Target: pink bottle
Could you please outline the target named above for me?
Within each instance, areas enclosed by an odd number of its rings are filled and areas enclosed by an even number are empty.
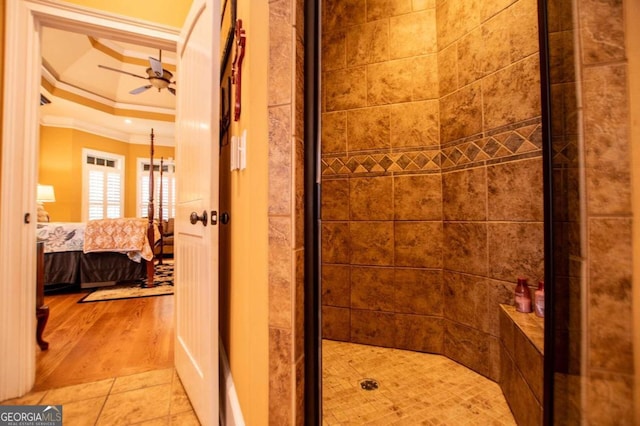
[[[516,287],[515,292],[515,305],[516,311],[526,313],[531,313],[531,295],[526,278],[518,278]]]
[[[539,317],[544,317],[545,304],[544,287],[544,281],[540,281],[537,289],[534,293],[534,313]]]

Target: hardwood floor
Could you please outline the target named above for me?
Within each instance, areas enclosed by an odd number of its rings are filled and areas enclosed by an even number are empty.
[[[174,345],[174,295],[89,303],[76,303],[84,294],[69,294],[46,296],[45,303],[50,307],[50,317],[44,333],[44,340],[50,342],[48,351],[37,349],[36,380],[34,390],[43,390],[160,369],[173,367]]]

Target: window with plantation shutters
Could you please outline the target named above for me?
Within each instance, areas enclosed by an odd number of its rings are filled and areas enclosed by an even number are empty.
[[[83,154],[83,221],[98,219],[123,217],[124,179],[124,157],[115,154],[84,149]]]
[[[154,218],[158,219],[160,195],[160,187],[162,187],[162,219],[167,220],[175,216],[175,166],[171,158],[163,160],[162,185],[160,183],[160,160],[154,157],[154,209]],[[149,176],[150,164],[149,159],[138,159],[138,195],[137,199],[138,213],[140,217],[148,217],[149,193]]]

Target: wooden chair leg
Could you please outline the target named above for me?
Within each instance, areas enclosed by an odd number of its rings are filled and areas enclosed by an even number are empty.
[[[37,322],[36,339],[39,346],[43,351],[48,349],[49,343],[43,340],[42,336],[49,317],[49,308],[46,304],[45,306],[38,307],[36,311]]]

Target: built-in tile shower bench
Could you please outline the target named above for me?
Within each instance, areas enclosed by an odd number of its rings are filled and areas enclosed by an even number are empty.
[[[500,305],[500,325],[501,373],[500,386],[518,425],[542,425],[544,337],[544,319],[536,316],[532,313],[528,314],[517,312],[514,306]]]

